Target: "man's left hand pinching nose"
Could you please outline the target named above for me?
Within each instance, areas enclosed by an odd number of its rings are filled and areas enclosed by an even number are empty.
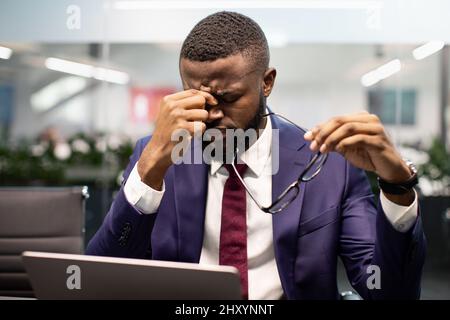
[[[375,115],[364,112],[353,114],[334,117],[306,132],[304,136],[307,141],[311,141],[310,149],[315,152],[319,151],[323,153],[335,151],[344,156],[350,163],[359,168],[376,173],[383,180],[394,183],[401,183],[407,181],[412,175],[411,171],[403,159],[390,140],[379,118]],[[414,200],[415,195],[413,189],[412,191],[402,195],[393,195],[385,194],[389,199],[397,204],[406,206],[411,204]]]

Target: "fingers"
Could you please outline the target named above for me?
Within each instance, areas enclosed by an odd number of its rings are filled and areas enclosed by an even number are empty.
[[[187,130],[191,135],[197,134],[205,132],[206,128],[206,124],[204,122],[196,121],[189,121],[184,124],[183,129]]]
[[[185,99],[191,97],[195,96],[199,96],[203,97],[205,101],[209,104],[213,105],[217,105],[218,103],[216,99],[210,93],[193,89],[189,89],[187,90],[186,90],[169,95],[165,96],[163,100],[167,103],[171,101],[177,101]]]
[[[205,107],[206,100],[204,96],[200,95],[193,95],[180,100],[170,102],[169,105],[172,105],[177,107],[178,108],[187,109],[185,110],[194,109],[204,109]]]
[[[375,124],[382,128],[379,118],[375,115],[364,112],[355,114],[335,117],[328,121],[322,124],[317,126],[310,131],[304,134],[305,139],[312,142],[310,148],[316,152],[325,142],[330,135],[344,125],[344,127],[340,132],[342,137],[349,134],[356,134],[364,132],[371,129],[375,130],[380,128],[374,127],[369,127],[369,129],[364,128],[364,124]],[[360,132],[357,130],[363,130]],[[333,141],[336,141],[334,137]]]
[[[179,92],[164,97],[160,107],[165,109],[164,111],[159,113],[157,121],[157,127],[163,128],[162,130],[166,132],[181,129],[185,129],[192,135],[199,133],[203,133],[206,129],[205,121],[207,121],[209,117],[209,112],[205,108],[206,103],[213,105],[217,105],[217,100],[209,93],[191,89]]]
[[[209,112],[203,109],[191,109],[185,111],[186,120],[191,121],[205,121],[207,120],[209,116]]]
[[[345,153],[346,149],[351,148],[357,147],[362,145],[372,147],[376,149],[378,149],[382,147],[379,140],[377,136],[362,134],[357,134],[343,139],[336,145],[335,150],[339,152],[340,153]]]
[[[211,105],[217,105],[218,103],[217,99],[211,94],[207,92],[203,91],[197,91],[197,93],[201,95],[205,98],[207,103]]]
[[[202,134],[206,131],[206,125],[204,122],[198,121],[183,121],[178,127],[175,131],[181,130],[181,136],[184,135],[183,131],[187,131],[187,133],[191,136]]]
[[[367,135],[376,135],[381,134],[384,130],[381,124],[373,123],[350,122],[344,124],[328,135],[319,148],[319,151],[323,153],[326,152],[333,151],[340,141],[351,136],[360,134]]]

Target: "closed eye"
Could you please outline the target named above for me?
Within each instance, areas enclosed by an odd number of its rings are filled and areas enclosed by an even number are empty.
[[[241,96],[233,95],[225,95],[223,96],[219,96],[218,99],[224,103],[232,103],[237,101],[240,97]]]

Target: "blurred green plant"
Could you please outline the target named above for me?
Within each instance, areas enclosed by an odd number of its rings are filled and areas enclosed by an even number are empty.
[[[74,177],[69,173],[75,169],[86,169],[90,172],[98,172],[103,171],[109,174],[101,176],[103,180],[107,177],[108,181],[101,182],[112,185],[116,184],[118,175],[128,162],[133,150],[133,145],[130,139],[116,136],[108,136],[104,134],[87,135],[83,133],[79,133],[62,142],[21,140],[14,144],[0,143],[0,185],[63,185],[75,182],[79,183],[96,184],[100,178],[94,174],[90,176]]]
[[[450,154],[447,150],[445,144],[438,138],[434,138],[431,145],[426,151],[429,157],[428,161],[419,167],[419,172],[420,176],[426,177],[432,181],[443,181],[448,186],[450,186]]]
[[[12,148],[5,144],[0,145],[0,185],[16,185],[53,184],[60,185],[64,179],[64,165],[55,159],[51,152],[44,152],[41,157],[36,157],[31,154],[27,143],[21,141],[16,147]]]

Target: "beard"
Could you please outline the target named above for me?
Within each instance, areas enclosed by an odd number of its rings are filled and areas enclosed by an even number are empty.
[[[212,137],[211,141],[206,141],[202,140],[202,148],[205,152],[205,148],[209,147],[210,151],[212,148],[211,157],[223,163],[228,163],[231,155],[227,155],[227,144],[224,130],[220,132],[222,132],[222,137],[221,141],[215,141],[214,136]],[[263,118],[261,115],[265,113],[266,105],[266,99],[261,91],[257,110],[249,122],[242,129],[245,131],[252,129],[258,131],[260,129]],[[206,130],[210,129],[217,128],[220,124],[221,119],[219,119],[210,123],[206,123]],[[249,139],[245,139],[245,148],[242,152],[248,149],[254,141],[250,141]],[[215,151],[219,148],[222,143],[222,156],[216,156]],[[233,146],[237,146],[237,138],[236,136],[233,142]],[[232,130],[235,130],[239,128],[229,128]],[[233,150],[234,152],[237,150]]]

